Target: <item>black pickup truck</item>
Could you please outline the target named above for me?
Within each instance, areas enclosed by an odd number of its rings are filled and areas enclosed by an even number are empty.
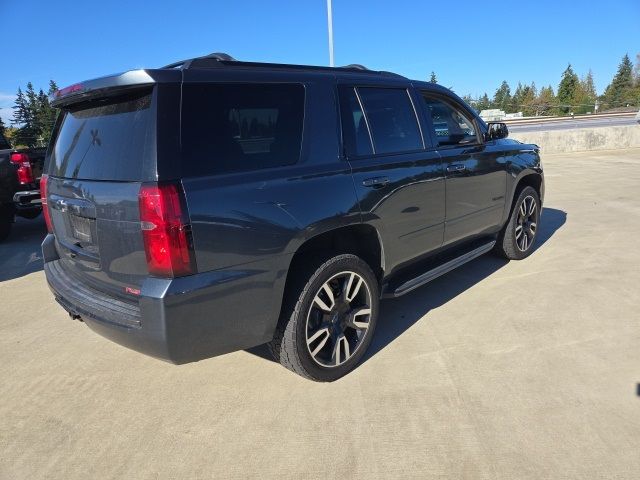
[[[29,219],[35,219],[42,211],[40,195],[39,183],[42,172],[46,148],[22,149],[13,149],[4,136],[0,132],[0,242],[6,239],[10,233],[16,215]]]

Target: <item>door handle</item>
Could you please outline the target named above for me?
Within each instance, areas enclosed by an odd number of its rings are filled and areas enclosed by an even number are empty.
[[[446,170],[450,173],[455,172],[461,172],[466,170],[466,166],[463,164],[453,164],[448,166],[447,166]]]
[[[373,177],[375,178],[371,178],[363,180],[362,185],[366,187],[380,188],[388,184],[390,180],[389,179],[388,177]]]

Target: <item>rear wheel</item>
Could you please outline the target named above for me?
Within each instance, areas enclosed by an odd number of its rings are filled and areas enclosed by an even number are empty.
[[[540,201],[537,192],[531,187],[525,187],[521,192],[514,203],[509,220],[503,229],[496,244],[496,251],[502,256],[508,259],[515,259],[517,260],[525,258],[531,254],[533,250],[533,246],[537,236],[538,228],[540,217]]]
[[[14,219],[14,216],[12,208],[2,205],[0,205],[0,242],[5,240],[10,234]]]
[[[273,355],[285,367],[304,377],[319,381],[333,381],[343,376],[355,367],[362,358],[371,342],[377,320],[379,292],[377,280],[367,263],[355,255],[345,254],[330,258],[316,268],[312,268],[293,274],[297,277],[288,294],[276,334],[270,346]]]
[[[30,210],[18,211],[17,215],[23,218],[31,220],[37,218],[40,214],[42,210],[40,209],[32,209]]]

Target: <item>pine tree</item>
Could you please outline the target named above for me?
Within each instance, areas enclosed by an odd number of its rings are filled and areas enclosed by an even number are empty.
[[[507,82],[503,81],[500,87],[496,91],[494,95],[493,102],[493,107],[502,110],[506,112],[510,109],[511,99],[511,91],[509,86]]]
[[[49,83],[49,88],[47,92],[47,95],[51,96],[52,95],[58,90],[58,87],[55,81],[54,80],[50,80]]]
[[[593,112],[595,107],[596,95],[592,72],[589,69],[587,76],[582,78],[576,86],[572,102],[575,107],[574,112],[583,114],[589,112]]]
[[[486,92],[485,92],[482,97],[478,100],[477,105],[477,110],[480,112],[491,108],[491,103],[489,98]]]
[[[27,120],[28,115],[28,111],[25,97],[20,87],[19,87],[17,92],[16,99],[12,108],[14,109],[12,121],[11,120],[12,125],[20,125],[24,124]]]
[[[558,89],[557,97],[560,104],[559,108],[562,113],[569,113],[572,109],[573,102],[579,83],[578,77],[573,70],[570,63],[567,68],[563,73]]]
[[[436,75],[434,71],[432,71],[430,75],[430,79],[429,82],[432,83],[438,83]]]
[[[6,128],[3,120],[1,116],[0,119],[0,136],[4,137],[5,128]]]
[[[552,87],[550,85],[547,87],[542,87],[534,102],[534,113],[536,116],[545,115],[553,115],[557,113],[556,108],[556,98]]]
[[[636,103],[637,99],[634,94],[634,87],[633,66],[627,53],[625,54],[611,83],[604,92],[604,101],[607,105],[606,108],[613,108]]]
[[[520,101],[522,94],[522,86],[521,82],[518,82],[518,84],[513,95],[511,99],[510,107],[510,112],[517,112],[520,106]]]
[[[521,101],[520,99],[521,107],[524,116],[531,116],[535,115],[535,102],[537,95],[537,89],[534,82],[530,86],[526,85],[522,88]]]

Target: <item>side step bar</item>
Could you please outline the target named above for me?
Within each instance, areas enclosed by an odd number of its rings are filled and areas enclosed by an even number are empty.
[[[401,296],[414,290],[419,287],[464,264],[490,251],[494,246],[497,241],[491,241],[472,250],[460,256],[446,262],[432,269],[427,271],[416,277],[401,284],[395,290],[383,293],[383,298],[393,298]]]

